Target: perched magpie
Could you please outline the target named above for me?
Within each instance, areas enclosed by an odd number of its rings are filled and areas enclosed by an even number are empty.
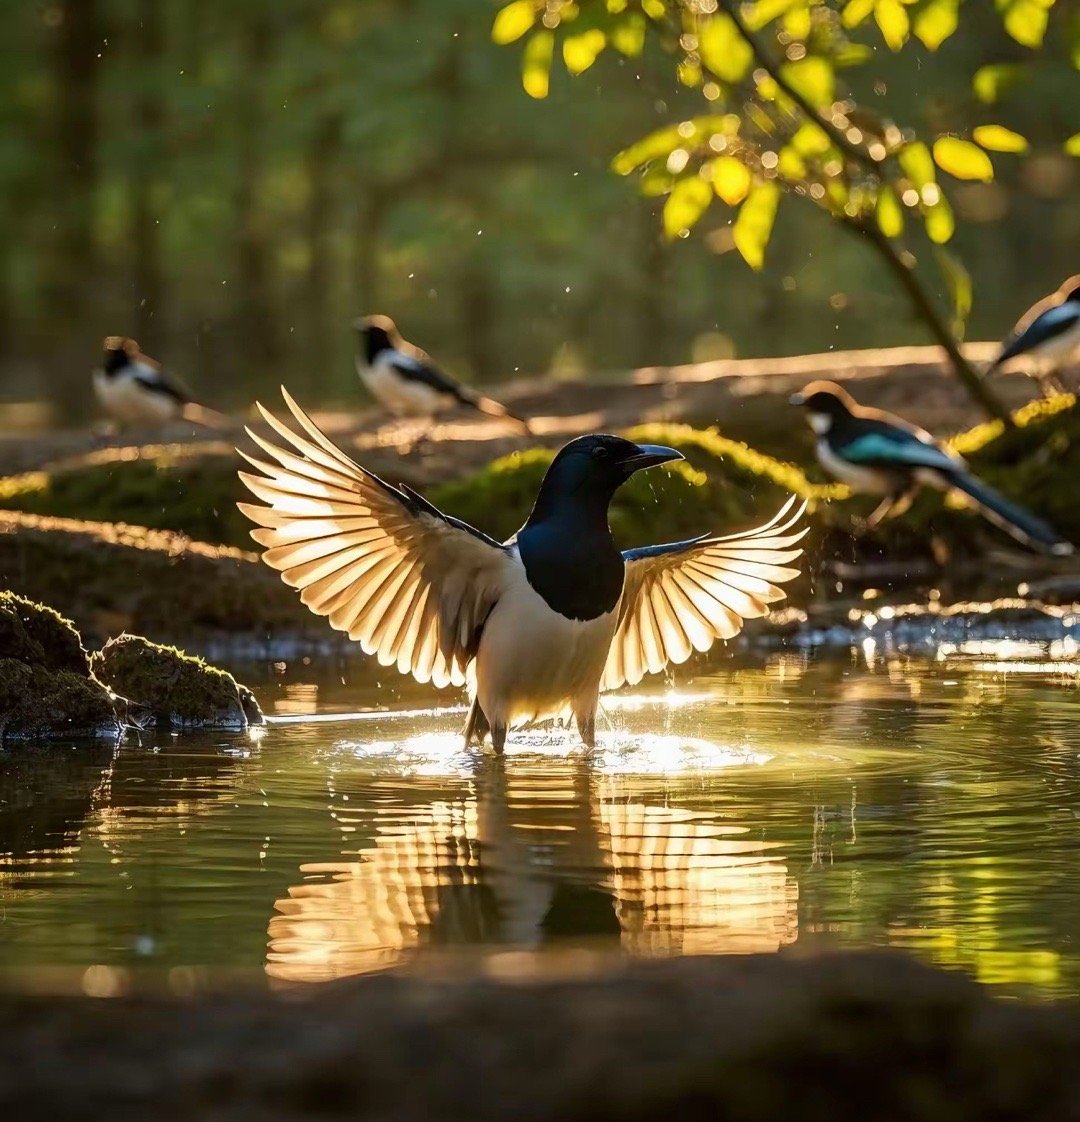
[[[359,319],[354,323],[360,337],[356,365],[359,376],[376,400],[397,416],[430,417],[459,405],[465,405],[487,415],[509,420],[528,433],[528,423],[513,414],[499,403],[454,380],[437,367],[426,353],[403,339],[390,317],[376,315]]]
[[[106,337],[103,344],[104,354],[101,366],[94,371],[93,381],[95,392],[101,404],[110,415],[121,424],[142,423],[162,423],[179,418],[213,428],[229,427],[229,419],[222,414],[194,402],[181,384],[161,369],[156,361],[141,353],[137,342],[129,337]]]
[[[502,544],[443,512],[407,486],[394,487],[353,462],[321,432],[285,390],[294,428],[258,407],[282,444],[248,433],[270,459],[265,461],[241,453],[261,474],[240,473],[247,487],[266,505],[239,504],[242,512],[259,526],[251,535],[264,548],[263,560],[301,593],[301,601],[386,664],[438,687],[467,685],[473,701],[465,730],[466,744],[490,734],[495,751],[502,752],[508,728],[543,719],[572,716],[584,742],[593,747],[598,694],[657,672],[738,633],[745,618],[760,616],[784,594],[776,585],[796,577],[798,570],[785,566],[801,554],[794,498],[765,526],[726,537],[711,536],[619,552],[608,526],[608,507],[617,489],[639,470],[683,458],[674,448],[636,444],[613,435],[580,436],[562,448],[546,472],[529,518],[514,537]]]
[[[1035,362],[1034,375],[1059,390],[1063,389],[1056,372],[1080,349],[1080,274],[1066,280],[1057,291],[1031,307],[1017,324],[1009,337],[1003,344],[1001,352],[991,365],[988,372],[993,372],[1017,356],[1026,356]]]
[[[829,381],[816,381],[790,399],[792,404],[806,407],[810,424],[817,436],[817,456],[825,470],[858,493],[884,496],[866,523],[871,528],[888,516],[896,516],[907,510],[921,486],[926,485],[942,491],[959,490],[972,499],[984,516],[1023,543],[1061,556],[1074,550],[1051,526],[1010,501],[973,475],[962,459],[935,442],[929,433],[883,411],[859,406],[843,388]]]

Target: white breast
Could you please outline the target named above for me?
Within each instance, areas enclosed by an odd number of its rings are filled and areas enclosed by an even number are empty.
[[[385,408],[399,416],[432,416],[450,407],[453,403],[453,398],[424,383],[407,379],[394,369],[388,360],[379,355],[371,364],[358,357],[356,364],[358,374],[373,397]]]
[[[94,372],[93,383],[96,395],[103,408],[116,420],[126,423],[161,423],[175,418],[180,412],[179,402],[167,395],[153,392],[135,380],[134,373],[123,370],[110,377],[100,369]]]
[[[476,690],[481,707],[491,723],[503,723],[509,726],[563,715],[590,717],[595,711],[601,678],[615,629],[618,606],[609,613],[589,621],[573,621],[552,610],[527,581],[525,568],[514,550],[515,569],[507,590],[500,598],[485,625],[476,662]]]
[[[894,487],[888,475],[869,468],[851,464],[835,455],[826,440],[818,440],[816,450],[819,461],[828,473],[838,480],[846,484],[856,493],[884,495],[892,493]]]

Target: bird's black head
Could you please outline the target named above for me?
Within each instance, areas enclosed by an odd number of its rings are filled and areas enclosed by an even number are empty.
[[[360,337],[361,347],[368,363],[372,363],[383,350],[397,348],[402,340],[394,322],[389,316],[374,315],[359,318],[354,323]]]
[[[102,368],[106,374],[113,374],[123,369],[131,363],[139,353],[139,347],[135,340],[129,338],[113,336],[105,338],[103,342],[103,355]]]
[[[806,408],[810,415],[812,427],[819,428],[814,423],[815,418],[826,418],[830,420],[850,415],[858,407],[848,392],[835,383],[827,381],[816,381],[806,386],[802,391],[791,396],[789,400],[791,404]]]
[[[561,449],[546,472],[529,522],[534,524],[570,508],[576,509],[589,508],[606,513],[607,507],[616,490],[639,470],[683,458],[682,454],[673,448],[655,445],[641,445],[614,435],[594,434],[576,438]]]

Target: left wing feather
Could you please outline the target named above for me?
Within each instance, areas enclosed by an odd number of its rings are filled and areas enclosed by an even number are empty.
[[[786,596],[778,585],[797,576],[800,570],[786,566],[803,552],[795,547],[808,531],[795,529],[805,510],[805,502],[796,509],[793,496],[770,522],[752,530],[723,537],[704,536],[686,541],[625,551],[626,571],[620,614],[602,681],[604,691],[638,682],[647,673],[657,673],[670,663],[683,663],[694,650],[707,651],[717,639],[729,639],[739,632],[745,619],[764,616],[768,605]]]

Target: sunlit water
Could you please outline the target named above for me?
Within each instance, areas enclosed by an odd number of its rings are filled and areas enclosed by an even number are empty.
[[[115,750],[65,746],[0,754],[0,972],[7,985],[56,976],[80,978],[93,993],[148,974],[184,988],[209,971],[305,982],[385,969],[421,958],[596,948],[637,955],[736,954],[836,947],[902,947],[1012,992],[1045,996],[1080,992],[1080,741],[1076,665],[1036,646],[982,646],[931,660],[877,658],[872,650],[827,658],[790,654],[739,667],[720,655],[707,671],[611,700],[599,751],[586,755],[572,734],[558,730],[515,736],[504,761],[461,748],[462,711],[430,706],[445,699],[418,687],[383,682],[364,664],[243,668],[275,722],[260,737],[126,743]]]

